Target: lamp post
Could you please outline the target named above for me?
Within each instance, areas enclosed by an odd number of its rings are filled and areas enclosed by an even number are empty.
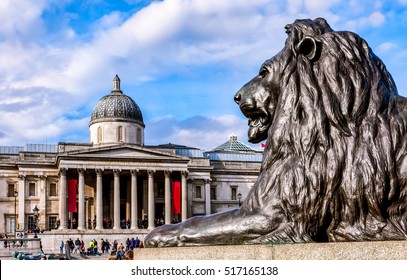
[[[239,192],[237,196],[238,200],[238,204],[240,208],[241,205],[241,202],[242,194]]]
[[[16,238],[17,236],[17,215],[16,210],[17,212],[16,207],[16,199],[18,195],[18,193],[15,189],[14,192],[14,212],[15,216],[14,214],[15,222],[15,231],[14,233]]]
[[[37,205],[33,208],[32,212],[33,210],[34,216],[34,238],[38,238],[37,233],[37,222],[39,215],[39,210],[37,206]]]

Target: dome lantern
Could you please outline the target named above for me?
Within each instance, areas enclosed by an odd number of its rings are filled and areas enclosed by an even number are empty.
[[[113,82],[113,92],[119,92],[123,93],[122,92],[120,89],[120,79],[116,73],[115,79],[114,77]]]

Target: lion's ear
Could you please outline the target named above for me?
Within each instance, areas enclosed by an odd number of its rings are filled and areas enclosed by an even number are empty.
[[[306,56],[311,60],[315,59],[316,58],[319,51],[318,48],[319,45],[317,41],[313,38],[309,37],[306,37],[301,40],[301,42],[297,45],[296,49],[299,54],[302,54]]]

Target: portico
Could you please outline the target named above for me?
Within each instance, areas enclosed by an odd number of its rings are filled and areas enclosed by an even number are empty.
[[[183,202],[187,200],[186,185],[188,174],[188,166],[189,158],[163,153],[132,145],[114,145],[88,149],[86,151],[63,153],[58,156],[59,173],[60,203],[59,213],[60,221],[60,230],[69,228],[68,220],[74,218],[78,221],[77,230],[90,229],[87,223],[89,219],[97,221],[94,229],[102,229],[107,227],[102,224],[104,219],[112,220],[112,226],[113,230],[121,229],[121,220],[130,221],[130,226],[133,230],[139,227],[139,221],[146,219],[149,230],[155,227],[155,219],[162,219],[165,223],[169,223],[174,219],[179,220],[177,213],[172,213],[172,197],[171,186],[173,182],[177,181],[181,183],[181,212],[181,219],[186,219],[187,204]],[[68,190],[68,180],[77,180],[77,212],[69,214],[67,205],[69,199]]]

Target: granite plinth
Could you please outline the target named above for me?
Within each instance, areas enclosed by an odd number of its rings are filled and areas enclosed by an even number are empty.
[[[377,241],[375,242],[351,242],[329,243],[310,243],[294,244],[238,245],[212,246],[179,247],[159,248],[144,248],[135,250],[134,259],[139,260],[407,260],[407,241]]]

